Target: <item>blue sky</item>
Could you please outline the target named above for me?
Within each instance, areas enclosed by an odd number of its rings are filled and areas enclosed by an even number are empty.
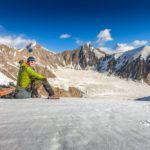
[[[0,0],[0,41],[16,42],[16,46],[22,46],[25,42],[29,42],[31,40],[35,40],[39,43],[51,50],[56,51],[60,51],[69,49],[73,49],[85,42],[91,42],[94,46],[99,47],[107,47],[114,48],[117,43],[123,44],[120,46],[135,46],[149,43],[150,29],[150,0],[29,0]]]

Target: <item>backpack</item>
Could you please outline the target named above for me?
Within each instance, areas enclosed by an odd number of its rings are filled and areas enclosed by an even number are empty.
[[[14,92],[15,94],[16,87],[15,86],[7,85],[9,86],[4,85],[0,85],[0,98],[5,98],[11,96],[9,95],[13,95]]]

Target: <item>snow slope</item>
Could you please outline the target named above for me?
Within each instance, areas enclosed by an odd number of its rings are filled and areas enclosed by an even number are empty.
[[[56,101],[40,99],[13,100],[5,99],[0,99],[0,149],[3,150],[72,150],[149,150],[150,148],[150,106],[150,102],[146,101],[130,101],[124,100],[124,101],[112,99],[90,99],[86,98],[74,99],[66,99],[62,98],[60,101]]]
[[[68,90],[69,87],[76,87],[82,91],[83,93],[83,97],[99,97],[103,98],[108,97],[112,97],[124,99],[133,99],[137,98],[150,96],[150,86],[147,84],[140,82],[136,82],[129,80],[128,81],[114,76],[108,76],[105,74],[99,73],[95,71],[91,70],[77,70],[65,68],[65,69],[60,68],[56,70],[53,70],[54,74],[56,74],[57,78],[49,78],[48,80],[52,86],[61,88],[62,89]],[[0,84],[9,84],[7,83],[14,81],[3,75],[5,74],[0,73]]]
[[[15,82],[9,78],[2,73],[0,71],[0,84],[5,84],[6,85],[10,83],[8,82]]]
[[[116,58],[119,60],[120,64],[119,62],[115,67],[117,70],[120,69],[128,60],[128,64],[129,64],[134,60],[141,56],[141,59],[144,59],[146,62],[147,57],[150,56],[150,46],[144,46],[133,50],[127,51],[123,53],[122,54],[121,56],[120,54],[122,53],[119,53],[120,56],[118,59],[118,56],[116,57],[116,55],[119,55],[117,54],[115,54],[115,59]]]
[[[56,74],[57,78],[53,79],[49,79],[49,81],[51,84],[51,85],[62,88],[67,90],[69,86],[73,86],[79,88],[82,92],[83,90],[84,97],[111,97],[109,96],[118,97],[132,99],[141,97],[148,96],[150,95],[150,86],[144,83],[131,81],[129,79],[128,81],[114,76],[108,76],[105,74],[99,73],[95,71],[91,70],[83,70],[65,69],[61,69],[61,68],[53,72]]]

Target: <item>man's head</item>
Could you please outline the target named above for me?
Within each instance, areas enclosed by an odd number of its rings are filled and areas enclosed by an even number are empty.
[[[35,67],[36,63],[36,61],[34,57],[30,56],[29,58],[28,56],[27,62],[29,66],[34,67]]]

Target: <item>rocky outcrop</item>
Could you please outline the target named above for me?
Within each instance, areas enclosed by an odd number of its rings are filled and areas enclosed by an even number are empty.
[[[75,87],[69,87],[68,90],[61,89],[58,87],[53,87],[53,89],[55,93],[56,94],[60,96],[61,97],[82,97],[82,91],[81,91]],[[38,93],[43,96],[48,97],[48,94],[42,86],[40,88],[39,86]]]
[[[78,89],[74,87],[69,87],[68,91],[64,90],[65,89],[54,88],[55,93],[60,96],[63,97],[82,97],[82,92]]]
[[[95,66],[99,61],[101,57],[105,57],[106,54],[99,49],[95,48],[89,43],[85,43],[84,45],[79,48],[72,51],[65,51],[61,53],[58,54],[58,55],[63,63],[64,66],[69,67],[76,69],[86,69],[90,68],[95,67]]]

